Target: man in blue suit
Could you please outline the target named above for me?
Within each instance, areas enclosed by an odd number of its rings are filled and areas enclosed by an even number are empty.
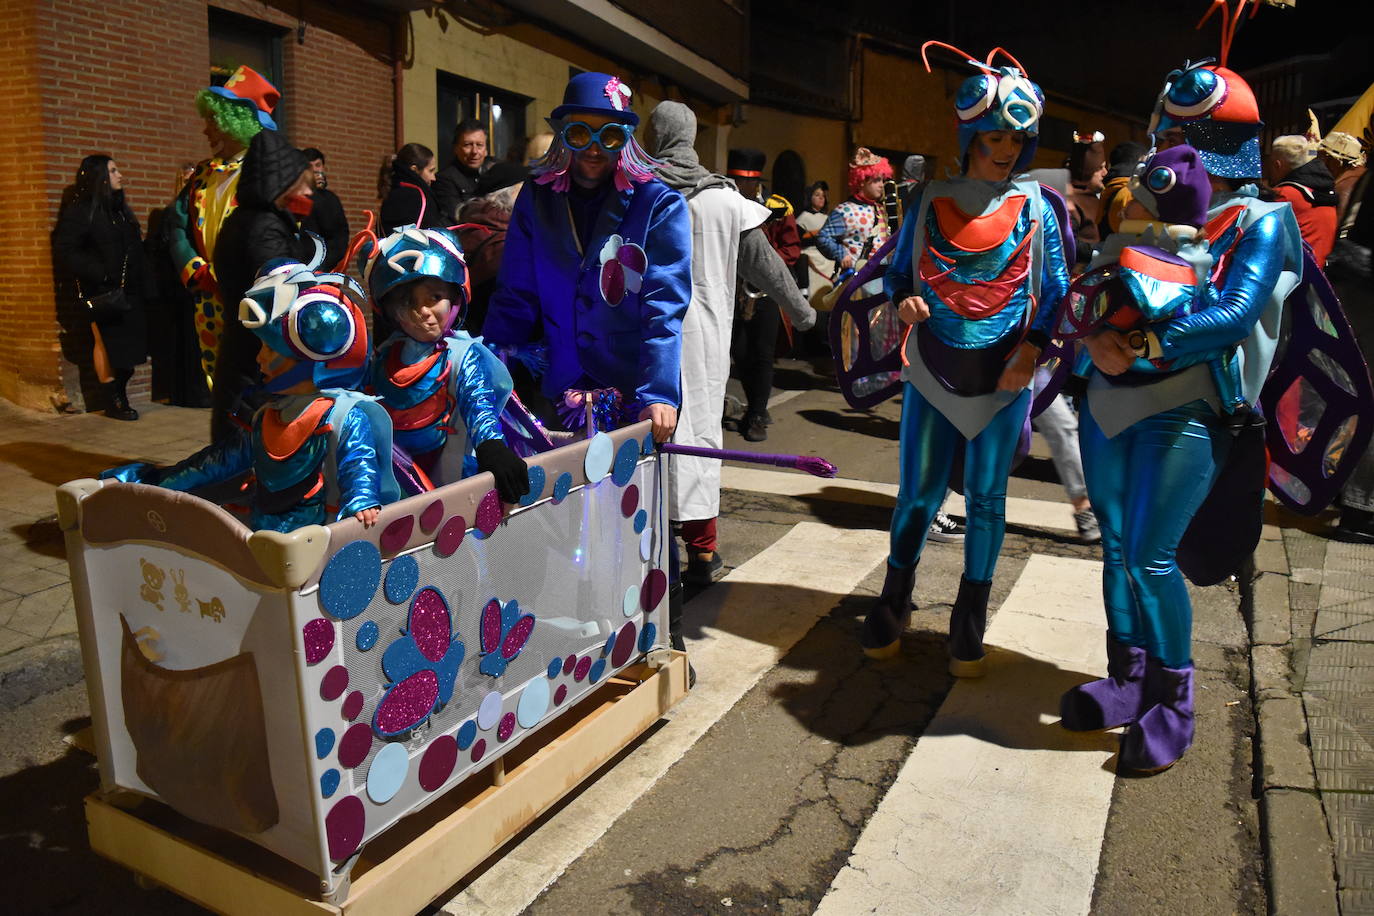
[[[549,121],[556,134],[547,156],[537,162],[513,209],[497,286],[483,330],[488,344],[539,368],[542,393],[558,406],[559,417],[571,428],[586,423],[586,402],[592,402],[593,422],[602,429],[649,418],[657,441],[666,441],[675,427],[680,396],[681,323],[691,297],[691,223],[683,196],[653,176],[655,164],[633,137],[640,118],[629,108],[630,89],[610,74],[588,72],[573,76]],[[540,343],[547,349],[544,359],[537,355]]]

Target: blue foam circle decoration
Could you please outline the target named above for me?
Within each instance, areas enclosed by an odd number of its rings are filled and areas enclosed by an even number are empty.
[[[361,651],[366,651],[372,648],[379,638],[379,627],[374,621],[368,620],[360,626],[356,636],[356,642],[357,648]]]
[[[413,555],[402,555],[392,560],[385,577],[384,589],[387,600],[395,604],[404,604],[409,600],[417,585],[420,571],[418,563]]]
[[[612,652],[616,638],[616,633],[613,629],[602,648],[602,652],[601,653],[603,656],[608,655]]]
[[[566,497],[570,491],[573,484],[573,479],[571,474],[567,472],[563,472],[555,481],[552,493],[552,497],[555,504],[561,503]]]
[[[647,622],[643,626],[639,639],[639,650],[643,653],[647,653],[653,649],[656,637],[656,628],[655,624],[651,622]]]
[[[623,612],[625,617],[632,617],[639,613],[640,609],[640,604],[641,586],[631,586],[627,589],[623,599]]]
[[[558,658],[554,658],[549,662],[547,673],[549,679],[554,679],[558,677],[561,672],[563,663],[562,659]]]
[[[529,466],[528,473],[529,492],[519,498],[519,506],[530,506],[542,497],[546,482],[546,473],[543,467]]]
[[[462,724],[457,733],[456,738],[459,750],[467,750],[476,738],[477,728],[475,721],[469,720]]]
[[[323,759],[329,755],[333,748],[335,743],[335,732],[329,727],[319,729],[315,736],[315,746],[318,759]]]
[[[409,755],[404,745],[399,743],[388,743],[377,753],[369,767],[367,775],[367,793],[373,802],[380,804],[390,801],[396,794],[404,783],[408,771]]]
[[[602,676],[606,667],[606,659],[602,658],[597,660],[591,665],[588,677],[589,683],[596,683]]]
[[[324,611],[337,619],[346,620],[357,616],[370,604],[381,581],[381,557],[377,546],[368,541],[358,540],[348,544],[331,557],[320,579],[319,600]]]
[[[341,780],[341,775],[338,769],[330,768],[323,773],[320,778],[321,793],[323,798],[330,798],[338,788]]]
[[[610,436],[603,432],[599,432],[589,441],[584,460],[584,472],[589,484],[595,484],[605,478],[610,471],[615,455],[615,446]]]
[[[639,443],[631,439],[622,443],[616,453],[612,474],[612,481],[618,486],[624,486],[630,482],[634,475],[639,457],[640,449]]]
[[[648,521],[648,516],[647,511],[643,509],[638,509],[634,517],[633,524],[634,533],[640,534],[644,531]]]
[[[648,433],[645,437],[642,444],[642,455],[652,455],[655,450],[655,445],[652,433]]]
[[[549,705],[551,692],[548,680],[540,680],[536,678],[528,683],[524,689],[518,702],[516,712],[517,720],[521,727],[528,729],[537,725],[547,711]]]

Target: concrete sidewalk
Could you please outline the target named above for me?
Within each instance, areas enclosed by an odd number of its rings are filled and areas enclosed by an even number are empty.
[[[167,464],[203,447],[208,433],[209,411],[150,404],[136,404],[142,415],[137,422],[113,421],[101,414],[55,415],[22,409],[0,399],[0,521],[0,706],[8,707],[81,678],[81,667],[75,639],[76,626],[63,542],[55,520],[54,488],[72,479],[94,476],[106,468],[140,458]]]
[[[1304,520],[1304,527],[1266,528],[1266,536],[1255,556],[1252,628],[1252,672],[1260,738],[1257,790],[1262,792],[1272,913],[1374,914],[1374,545],[1342,543]]]

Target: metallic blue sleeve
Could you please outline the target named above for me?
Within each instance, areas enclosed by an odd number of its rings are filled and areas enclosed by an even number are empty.
[[[351,409],[347,413],[337,436],[336,461],[336,478],[339,491],[339,509],[335,520],[349,517],[361,510],[381,506],[379,471],[371,424],[363,410]]]
[[[1153,326],[1161,345],[1163,359],[1228,347],[1246,338],[1264,310],[1283,269],[1285,252],[1282,221],[1279,213],[1273,211],[1256,220],[1243,235],[1233,251],[1215,306]]]
[[[179,491],[189,491],[211,484],[229,480],[249,470],[252,466],[252,447],[250,434],[246,431],[237,431],[231,438],[219,440],[173,466],[163,470],[156,480],[157,485]]]
[[[817,247],[825,257],[838,263],[849,251],[841,244],[846,232],[846,226],[842,215],[836,207],[829,215],[826,222],[818,233],[816,243]]]
[[[533,192],[527,186],[518,197],[512,212],[502,251],[497,281],[481,332],[492,348],[521,345],[531,341],[540,316],[535,265],[536,249],[533,237]]]
[[[681,325],[692,296],[692,226],[686,200],[674,191],[662,195],[654,206],[645,238],[648,267],[643,274],[639,298],[641,342],[639,353],[639,386],[635,392],[637,400],[645,406],[660,403],[677,407],[680,403]]]
[[[1063,247],[1063,238],[1056,215],[1049,202],[1042,199],[1041,210],[1043,250],[1042,273],[1040,283],[1040,298],[1032,325],[1032,330],[1048,338],[1054,326],[1059,306],[1071,285]]]
[[[913,276],[912,260],[915,229],[919,212],[919,203],[915,201],[900,225],[898,237],[883,282],[884,290],[888,297],[895,302],[897,293],[913,293],[917,291]]]
[[[501,431],[498,414],[494,407],[493,388],[478,350],[481,344],[474,344],[466,349],[453,377],[455,403],[465,425],[469,439],[474,446],[493,439],[504,441]]]

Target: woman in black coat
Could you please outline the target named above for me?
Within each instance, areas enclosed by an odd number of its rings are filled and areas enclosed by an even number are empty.
[[[239,304],[263,267],[271,260],[282,258],[308,263],[315,253],[314,242],[299,229],[299,221],[308,213],[314,182],[309,160],[274,130],[264,130],[253,137],[242,164],[236,192],[238,205],[221,227],[213,255],[216,276],[225,306],[224,329],[212,387],[211,440],[217,442],[235,433],[231,418],[245,389],[259,384],[260,371],[257,363],[260,341],[239,319]],[[248,403],[249,411],[259,405]]]
[[[379,217],[383,234],[389,233],[399,226],[418,225],[422,228],[437,228],[446,226],[446,222],[432,194],[431,185],[437,175],[437,162],[433,152],[422,144],[410,143],[402,147],[383,170],[379,183],[381,206]]]
[[[79,308],[89,311],[93,341],[92,360],[95,373],[106,393],[106,415],[119,420],[136,420],[139,414],[129,405],[126,388],[135,367],[147,359],[145,304],[155,289],[143,252],[139,222],[125,201],[122,176],[112,158],[106,155],[91,155],[82,160],[70,198],[62,205],[52,239],[56,267],[75,287]],[[114,302],[106,294],[122,289],[123,297]]]

